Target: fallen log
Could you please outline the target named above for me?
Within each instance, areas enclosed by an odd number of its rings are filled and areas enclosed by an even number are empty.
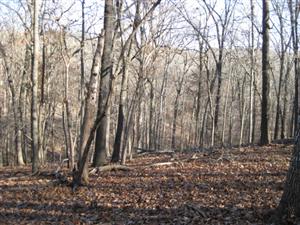
[[[93,168],[89,173],[91,174],[95,174],[100,172],[115,171],[119,170],[124,171],[129,171],[134,170],[134,168],[122,165],[112,164],[113,165],[108,165],[100,167]]]
[[[139,153],[139,155],[146,154],[171,154],[176,153],[172,150],[161,150],[147,149],[139,148],[135,148],[135,149],[138,155]]]
[[[174,161],[170,162],[165,162],[155,163],[143,166],[145,167],[143,168],[156,167],[164,166],[179,165],[183,165],[183,162],[181,161]]]

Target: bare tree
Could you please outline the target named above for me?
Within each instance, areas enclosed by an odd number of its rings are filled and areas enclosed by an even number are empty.
[[[300,195],[300,181],[299,177],[300,163],[300,140],[299,129],[300,105],[300,101],[295,102],[297,111],[296,116],[297,125],[294,126],[298,129],[295,135],[295,143],[288,171],[285,182],[284,189],[280,202],[272,218],[273,222],[276,224],[282,224],[287,216],[293,212],[298,219],[300,216],[300,209],[299,205]],[[296,18],[298,18],[299,12],[299,4],[298,0],[294,2],[291,0],[288,2],[290,11],[292,27],[291,31],[292,33],[293,43],[294,57],[295,79],[297,91],[295,94],[295,99],[299,100],[300,88],[299,82],[300,78],[299,76],[298,59],[297,57],[298,53],[294,51],[298,49],[298,44],[294,42],[298,39],[295,35],[297,31],[296,24],[297,26]]]
[[[123,133],[124,129],[125,117],[125,103],[127,96],[128,81],[127,66],[127,61],[131,51],[131,43],[127,54],[128,55],[122,55],[121,58],[122,56],[121,81],[120,92],[118,114],[117,122],[117,126],[113,149],[113,152],[111,161],[117,163],[115,162],[119,162],[122,142]],[[118,29],[119,27],[121,34],[123,31],[123,27],[122,29],[121,21],[122,1],[117,1],[116,3],[117,13]],[[136,12],[136,14],[139,14],[139,1],[137,1]],[[124,46],[124,41],[122,35],[121,37],[121,44],[123,48]],[[136,16],[135,15],[135,20],[136,20],[140,17]],[[135,21],[134,24],[136,24],[140,21]]]
[[[297,116],[298,112],[298,104],[299,98],[298,94],[299,76],[300,72],[299,57],[299,52],[298,54],[299,47],[298,26],[298,20],[300,11],[299,6],[299,2],[298,0],[292,1],[294,0],[289,0],[288,3],[290,15],[291,27],[291,33],[293,46],[294,58],[294,63],[295,83],[295,89],[294,110],[294,133],[295,135],[298,128],[298,120]]]
[[[188,64],[187,54],[186,54],[184,55],[183,56],[182,71],[178,68],[176,73],[175,71],[175,75],[177,72],[177,77],[175,82],[176,92],[173,110],[173,114],[172,131],[171,147],[172,149],[176,149],[176,136],[177,124],[177,120],[179,108],[179,100],[181,99],[179,99],[182,94],[183,89],[186,76],[189,71],[190,67],[190,64]]]
[[[262,57],[262,92],[261,115],[261,136],[260,143],[263,144],[268,144],[270,140],[269,139],[269,107],[270,81],[270,75],[269,48],[269,41],[270,19],[270,11],[269,7],[270,1],[268,0],[263,0],[263,18],[262,22],[263,26],[262,32],[263,36]]]
[[[37,118],[38,118],[37,112],[38,106],[38,88],[37,81],[38,83],[39,63],[39,54],[40,56],[39,47],[39,14],[40,0],[33,0],[32,4],[33,14],[32,18],[33,34],[33,48],[32,61],[31,84],[31,92],[32,90],[31,97],[31,133],[32,145],[31,143],[32,151],[32,172],[34,173],[38,172],[39,168],[39,141],[38,134],[39,136],[38,126],[38,122]]]
[[[100,74],[101,78],[100,82],[99,91],[98,108],[97,117],[103,114],[103,118],[100,123],[96,135],[95,148],[95,152],[93,160],[93,166],[102,166],[106,161],[106,142],[107,134],[106,136],[107,128],[107,115],[106,117],[107,109],[105,106],[106,102],[108,102],[110,90],[112,85],[113,67],[112,57],[113,51],[113,35],[115,30],[114,25],[115,27],[115,15],[114,4],[113,0],[105,0],[104,23],[104,31],[105,29],[104,38],[104,44],[102,57],[101,62],[101,69]]]
[[[84,155],[84,150],[90,147],[88,145],[92,130],[95,125],[95,115],[96,113],[94,109],[96,105],[97,101],[97,85],[98,77],[101,65],[102,36],[99,35],[95,54],[93,59],[93,63],[86,97],[84,110],[83,123],[81,128],[80,137],[80,142],[79,149],[80,157],[78,163],[78,167],[79,171],[75,173],[73,182],[77,184],[88,183],[88,169],[87,158],[88,154]]]
[[[250,76],[249,99],[249,130],[248,141],[251,145],[253,142],[253,138],[254,122],[254,86],[255,73],[254,62],[255,64],[254,59],[254,43],[255,40],[254,35],[254,5],[253,0],[250,1],[251,13],[250,19],[251,21],[251,38],[250,43],[251,41],[250,48],[251,65],[250,72]]]
[[[285,122],[284,109],[285,111],[286,106],[282,106],[281,102],[282,96],[285,100],[287,92],[283,93],[284,89],[287,84],[286,80],[289,73],[290,67],[286,67],[287,59],[286,55],[291,42],[291,36],[285,35],[286,31],[286,25],[285,17],[284,13],[287,3],[281,3],[273,0],[272,3],[275,13],[279,23],[277,27],[273,22],[273,26],[276,30],[280,38],[278,45],[279,45],[277,52],[280,62],[278,87],[276,89],[276,113],[274,131],[274,139],[278,139],[280,130],[279,129],[281,124],[281,138],[284,138]],[[284,100],[284,105],[287,102]]]

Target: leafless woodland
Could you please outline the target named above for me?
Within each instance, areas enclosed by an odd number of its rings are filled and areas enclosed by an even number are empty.
[[[297,173],[299,159],[298,142],[299,103],[298,99],[299,65],[299,4],[298,0],[267,0],[259,1],[225,0],[221,1],[209,0],[107,0],[103,1],[89,0],[55,1],[45,0],[0,0],[0,167],[31,165],[33,174],[38,174],[43,167],[49,165],[67,166],[73,173],[73,186],[87,184],[89,180],[89,168],[120,164],[124,166],[138,154],[167,152],[174,154],[188,152],[210,152],[246,146],[266,145],[275,142],[285,143],[294,138],[296,142],[282,200],[277,209],[282,213],[287,206],[298,209],[291,199],[299,194],[299,182],[293,175]]]

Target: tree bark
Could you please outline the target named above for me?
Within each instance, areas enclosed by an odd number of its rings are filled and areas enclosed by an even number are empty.
[[[250,53],[251,61],[250,75],[249,100],[249,133],[248,140],[249,144],[252,144],[253,142],[252,133],[254,129],[253,124],[254,99],[254,75],[255,77],[254,68],[254,25],[254,5],[253,0],[251,0],[251,41]]]
[[[269,7],[270,1],[268,0],[263,0],[263,21],[262,19],[263,28],[262,33],[263,31],[263,35],[262,58],[262,92],[261,115],[261,137],[260,142],[262,145],[269,144],[270,140],[269,139],[269,103],[270,83],[269,79],[270,80],[269,76],[270,71],[269,52],[269,41],[270,19],[270,14]]]
[[[34,173],[38,172],[39,168],[39,151],[38,134],[39,136],[38,127],[38,117],[37,113],[38,105],[38,88],[37,81],[38,83],[39,57],[40,53],[39,52],[39,7],[40,1],[38,0],[33,0],[33,48],[32,61],[31,84],[31,90],[32,94],[31,99],[31,136],[32,142],[31,146],[32,150],[32,173]]]
[[[115,163],[119,162],[122,142],[123,133],[125,121],[125,104],[127,96],[128,81],[127,68],[127,57],[130,56],[131,48],[131,43],[126,57],[123,51],[123,55],[121,55],[122,59],[122,65],[121,72],[122,76],[121,81],[121,87],[119,101],[119,105],[117,123],[117,127],[116,132],[113,149],[112,157],[111,162]],[[118,1],[117,0],[116,5],[117,10],[118,26],[121,32],[123,32],[121,25],[121,20],[122,2]],[[121,36],[121,43],[124,48],[124,46],[123,39]]]
[[[286,53],[288,45],[288,43],[285,43],[284,24],[283,10],[277,5],[279,3],[272,3],[275,4],[276,9],[275,11],[279,21],[279,26],[280,45],[280,51],[279,55],[280,61],[279,82],[278,87],[278,91],[276,101],[276,114],[274,132],[274,139],[278,139],[280,130],[279,131],[280,125],[281,122],[281,128],[284,128],[284,124],[283,114],[284,114],[283,110],[281,106],[281,102],[282,88],[284,88],[284,76],[286,76],[287,72],[285,72],[286,58]],[[287,96],[283,96],[284,100]],[[287,94],[286,92],[283,94]]]
[[[107,108],[105,105],[110,95],[109,93],[111,88],[112,82],[113,63],[112,60],[113,42],[114,24],[115,20],[114,11],[114,5],[113,0],[105,0],[104,21],[104,28],[105,32],[104,37],[104,45],[101,63],[101,70],[100,75],[101,77],[99,89],[99,95],[98,102],[97,117],[103,114],[103,118],[100,123],[96,133],[95,150],[93,161],[93,166],[96,167],[103,166],[106,162],[106,145],[107,133],[106,135],[107,129],[107,118],[106,114],[107,112]]]
[[[83,158],[84,151],[87,147],[88,141],[91,134],[91,131],[95,123],[95,111],[94,109],[96,105],[97,99],[97,86],[98,77],[100,69],[101,62],[102,42],[102,37],[103,36],[99,35],[95,54],[94,55],[93,61],[90,78],[88,86],[87,93],[84,110],[83,121],[81,128],[80,143],[78,152],[80,153],[78,164],[78,169],[82,167],[82,173],[79,169],[76,179],[76,183],[80,184],[83,183],[88,183],[88,164],[87,160]]]
[[[127,70],[126,61],[124,57],[123,64],[122,73],[121,88],[119,102],[119,109],[118,113],[117,126],[114,144],[113,152],[111,161],[115,163],[120,161],[120,156],[122,140],[122,137],[124,128],[125,120],[125,112],[124,114],[125,103],[127,96],[127,87],[128,89],[127,82],[128,77],[127,74]]]
[[[241,86],[241,90],[239,90],[240,109],[240,129],[239,146],[241,147],[243,143],[244,126],[244,122],[245,114],[246,105],[244,97],[245,89],[246,77],[244,77],[243,82]]]
[[[174,103],[173,115],[172,130],[172,140],[171,147],[173,150],[176,149],[176,135],[177,123],[177,119],[179,107],[179,100],[181,93],[183,85],[184,79],[184,75],[186,74],[183,74],[178,83],[178,85],[176,89],[176,95]]]
[[[199,51],[199,69],[198,77],[197,96],[196,102],[195,121],[195,134],[194,145],[196,146],[200,144],[200,139],[199,135],[200,135],[199,129],[200,125],[200,118],[201,100],[201,91],[202,85],[203,61],[203,49],[204,45],[203,41],[200,41],[201,36],[198,37]]]
[[[299,47],[298,26],[299,8],[299,4],[298,0],[295,0],[295,3],[293,3],[293,0],[289,0],[288,2],[290,15],[291,27],[291,33],[293,42],[294,62],[295,83],[295,89],[294,110],[294,135],[296,135],[296,131],[298,130],[298,125],[299,125],[297,116],[299,111],[298,107],[299,95],[298,91],[299,79],[300,70],[299,61],[299,55],[298,51]]]

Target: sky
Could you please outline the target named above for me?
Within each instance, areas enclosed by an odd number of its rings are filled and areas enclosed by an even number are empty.
[[[81,29],[81,0],[44,0],[44,3],[50,8],[45,17],[50,25],[48,26],[55,26],[57,25],[69,27],[72,32],[79,34]],[[26,0],[0,0],[0,28],[5,26],[9,23],[13,25],[22,27],[22,23],[19,17],[22,17],[23,22],[30,24],[30,16],[28,12],[26,14]],[[103,10],[104,0],[85,0],[86,24],[86,33],[88,37],[96,37],[100,31],[103,25]],[[247,19],[250,13],[250,1],[238,0],[236,5],[235,16],[236,20],[234,22],[237,28],[236,34],[236,41],[235,45],[240,46],[245,46],[245,36],[250,30],[250,19]],[[169,8],[173,5],[172,11],[175,11],[181,4],[185,5],[186,13],[192,20],[194,24],[204,23],[205,19],[203,16],[203,0],[162,0],[162,4],[168,5]],[[182,36],[186,36],[187,33],[191,32],[190,26],[186,23],[183,23],[181,18],[174,18],[172,19],[174,23],[173,28],[187,28],[181,31],[177,29],[174,35],[178,35],[178,32],[182,32]],[[224,19],[224,9],[225,3],[233,2],[235,0],[205,0],[212,5],[215,5],[215,9]],[[258,28],[257,35],[261,26],[261,0],[254,0],[256,20],[255,18],[256,27]],[[272,21],[273,22],[271,32],[273,44],[277,44],[278,40],[278,27],[277,29],[278,20],[276,16],[274,16],[274,9],[272,9],[273,14]],[[208,24],[210,28],[210,44],[217,47],[217,42],[215,37],[216,31],[212,18],[210,17]],[[283,16],[286,20],[286,23],[289,24],[287,9]],[[272,0],[273,3],[276,2],[281,4],[283,0]],[[127,4],[130,5],[133,0],[126,0]],[[24,7],[20,7],[20,3],[22,3]],[[9,6],[12,10],[9,9],[5,6]],[[287,26],[286,33],[289,30]],[[135,10],[133,6],[131,10]],[[260,41],[258,37],[256,41]]]

